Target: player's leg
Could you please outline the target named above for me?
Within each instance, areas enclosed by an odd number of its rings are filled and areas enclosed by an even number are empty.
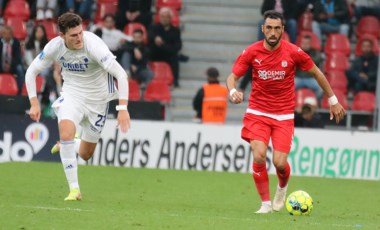
[[[58,122],[60,141],[60,157],[69,186],[70,190],[70,195],[64,200],[80,200],[81,198],[78,180],[78,174],[77,159],[75,151],[75,143],[74,139],[77,127],[80,120],[82,119],[83,115],[81,111],[81,107],[69,96],[62,96],[54,102],[52,106],[58,118]]]
[[[283,207],[286,197],[287,187],[291,171],[290,166],[287,160],[291,147],[292,140],[294,132],[294,120],[287,120],[285,121],[274,121],[273,129],[272,134],[272,141],[274,149],[273,158],[273,163],[275,167],[278,178],[278,184],[276,193],[274,197],[273,204],[273,211],[279,211]]]
[[[255,213],[269,213],[272,211],[270,198],[269,185],[269,180],[266,168],[266,160],[267,146],[269,141],[270,133],[270,128],[265,122],[266,118],[250,114],[246,114],[243,120],[244,126],[241,134],[243,139],[250,142],[253,155],[253,172],[252,176],[257,190],[260,196],[262,204],[260,209]]]
[[[269,179],[266,167],[266,161],[267,145],[265,142],[258,140],[251,140],[251,147],[253,154],[253,166],[252,164],[253,171],[252,175],[255,183],[256,188],[260,196],[262,204],[260,209],[255,213],[270,213],[272,210],[271,202],[270,198]]]

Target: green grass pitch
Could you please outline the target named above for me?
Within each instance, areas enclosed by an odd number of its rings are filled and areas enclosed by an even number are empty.
[[[69,193],[61,164],[57,163],[35,163],[0,163],[0,229],[135,229],[263,229],[267,230],[278,229],[334,229],[380,229],[380,186],[379,181],[346,180],[306,177],[291,177],[288,192],[300,189],[307,191],[314,199],[314,209],[311,216],[292,217],[284,210],[278,213],[263,215],[254,214],[260,203],[250,174],[209,172],[161,170],[106,167],[80,166],[79,175],[83,200],[78,202],[64,202],[63,198]],[[277,181],[276,176],[270,176],[272,198]]]

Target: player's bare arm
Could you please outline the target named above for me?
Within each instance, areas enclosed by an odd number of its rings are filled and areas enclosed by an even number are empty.
[[[117,125],[123,133],[125,133],[129,130],[130,126],[130,116],[128,110],[127,111],[128,100],[122,99],[120,99],[119,102],[119,108],[126,108],[124,109],[120,109],[118,110],[117,121]]]
[[[234,104],[238,104],[242,102],[243,100],[243,92],[241,92],[237,91],[235,87],[236,87],[237,82],[239,78],[238,76],[237,76],[233,73],[231,73],[229,77],[227,79],[226,84],[227,88],[229,91],[230,99]]]
[[[323,89],[324,93],[328,96],[329,100],[330,108],[330,120],[332,120],[335,116],[336,123],[338,123],[343,120],[346,113],[344,109],[335,96],[333,91],[329,83],[324,75],[319,68],[315,65],[309,71],[314,77],[317,82],[318,82],[319,86]]]
[[[29,115],[33,121],[39,122],[41,114],[40,104],[37,97],[33,97],[31,98],[30,99],[30,103],[31,107],[30,108]]]

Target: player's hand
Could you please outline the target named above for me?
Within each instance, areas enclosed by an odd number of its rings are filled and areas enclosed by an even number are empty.
[[[233,93],[232,96],[230,96],[231,103],[232,101],[234,104],[238,104],[242,102],[243,100],[243,93],[238,91],[237,91]]]
[[[330,106],[330,120],[331,120],[335,117],[336,122],[337,124],[344,119],[344,117],[346,113],[344,109],[340,103],[338,102],[337,104],[333,105]]]
[[[32,103],[29,113],[29,115],[33,121],[39,122],[41,115],[41,111],[39,102],[37,101],[36,103]]]
[[[121,110],[118,112],[117,121],[117,127],[119,127],[122,132],[125,133],[129,130],[130,126],[130,116],[128,111],[126,110]]]

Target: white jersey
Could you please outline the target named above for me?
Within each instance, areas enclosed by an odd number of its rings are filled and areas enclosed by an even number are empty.
[[[61,67],[61,72],[64,82],[62,89],[64,93],[69,94],[78,99],[91,103],[109,101],[117,98],[118,94],[116,89],[114,77],[106,71],[109,69],[111,63],[115,60],[115,56],[111,52],[103,41],[99,37],[92,33],[87,31],[83,31],[83,48],[79,50],[70,50],[65,46],[64,41],[60,36],[53,39],[47,44],[42,52],[33,61],[35,66],[39,71],[51,65],[55,61],[59,63]]]

